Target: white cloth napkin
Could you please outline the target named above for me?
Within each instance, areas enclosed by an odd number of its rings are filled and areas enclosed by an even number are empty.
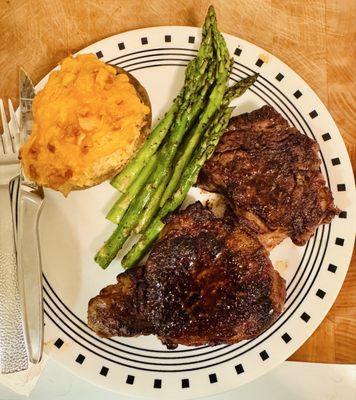
[[[41,374],[47,363],[49,357],[47,355],[44,350],[42,359],[40,363],[35,365],[31,363],[28,370],[16,373],[4,375],[0,374],[0,385],[6,386],[8,388],[20,395],[29,396],[36,385],[39,378]]]

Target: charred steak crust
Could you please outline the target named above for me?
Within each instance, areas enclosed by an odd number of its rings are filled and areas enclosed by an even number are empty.
[[[271,106],[264,106],[257,110],[232,118],[226,131],[222,137],[213,156],[205,164],[199,176],[198,185],[207,190],[224,194],[241,222],[260,235],[260,239],[267,248],[272,248],[288,235],[296,245],[304,245],[320,224],[327,223],[340,211],[334,206],[332,193],[326,186],[320,167],[321,162],[318,156],[319,146],[315,141],[300,133],[296,128],[289,126],[288,122]]]
[[[151,333],[151,327],[144,316],[142,309],[145,305],[145,295],[146,285],[144,279],[144,266],[139,266],[117,276],[117,284],[110,285],[101,290],[98,296],[91,299],[88,306],[88,324],[100,337],[123,336],[129,336],[147,335]]]
[[[257,239],[236,226],[216,217],[206,208],[199,203],[195,203],[177,215],[170,217],[162,237],[151,252],[145,267],[139,266],[119,275],[117,279],[118,283],[102,290],[99,295],[90,301],[88,312],[89,326],[100,335],[107,337],[116,335],[125,336],[134,336],[140,334],[155,334],[168,348],[175,348],[178,344],[191,345],[233,343],[256,336],[266,329],[280,315],[285,299],[285,282],[273,268],[267,252]]]

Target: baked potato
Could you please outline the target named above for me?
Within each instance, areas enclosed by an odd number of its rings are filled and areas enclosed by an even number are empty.
[[[33,103],[33,129],[31,135],[20,150],[20,158],[25,175],[30,179],[41,185],[60,191],[66,196],[73,190],[83,189],[96,185],[117,174],[134,154],[144,141],[151,127],[151,106],[147,92],[137,80],[123,69],[108,65],[99,60],[92,54],[66,57],[62,62],[60,70],[52,72],[46,85],[36,96]]]

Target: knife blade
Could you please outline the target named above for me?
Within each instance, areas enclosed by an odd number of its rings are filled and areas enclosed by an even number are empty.
[[[44,198],[44,193],[43,188],[30,180],[24,175],[21,167],[19,186],[19,191],[17,207],[18,220],[17,241],[17,252],[19,283],[23,309],[24,319],[25,336],[30,360],[33,363],[38,363],[41,359],[43,351],[43,307],[42,284],[42,268],[38,228],[39,218],[42,210]],[[20,140],[23,144],[28,138],[31,133],[33,117],[32,112],[32,105],[35,94],[35,89],[31,80],[24,70],[20,69],[19,79],[20,97]]]
[[[35,89],[33,84],[31,80],[27,74],[24,69],[20,68],[19,75],[19,88],[20,110],[20,126],[21,140],[25,141],[32,132],[32,122],[33,118],[32,113],[32,103],[35,96]]]

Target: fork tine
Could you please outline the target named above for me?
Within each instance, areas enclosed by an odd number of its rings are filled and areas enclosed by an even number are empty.
[[[12,144],[9,127],[7,120],[7,117],[2,99],[0,99],[0,109],[1,117],[3,128],[2,141],[5,154],[12,152],[10,151],[15,152],[15,150],[12,146]]]
[[[3,154],[4,153],[6,153],[4,140],[4,136],[0,131],[1,146]],[[2,103],[2,99],[0,99],[0,110],[1,118],[2,120],[3,113],[1,105],[3,105]],[[4,125],[3,122],[2,125]]]
[[[13,148],[17,151],[19,147],[20,143],[20,130],[18,120],[15,112],[13,106],[11,99],[8,99],[8,105],[10,113],[11,122],[10,122],[12,126],[11,133]]]

